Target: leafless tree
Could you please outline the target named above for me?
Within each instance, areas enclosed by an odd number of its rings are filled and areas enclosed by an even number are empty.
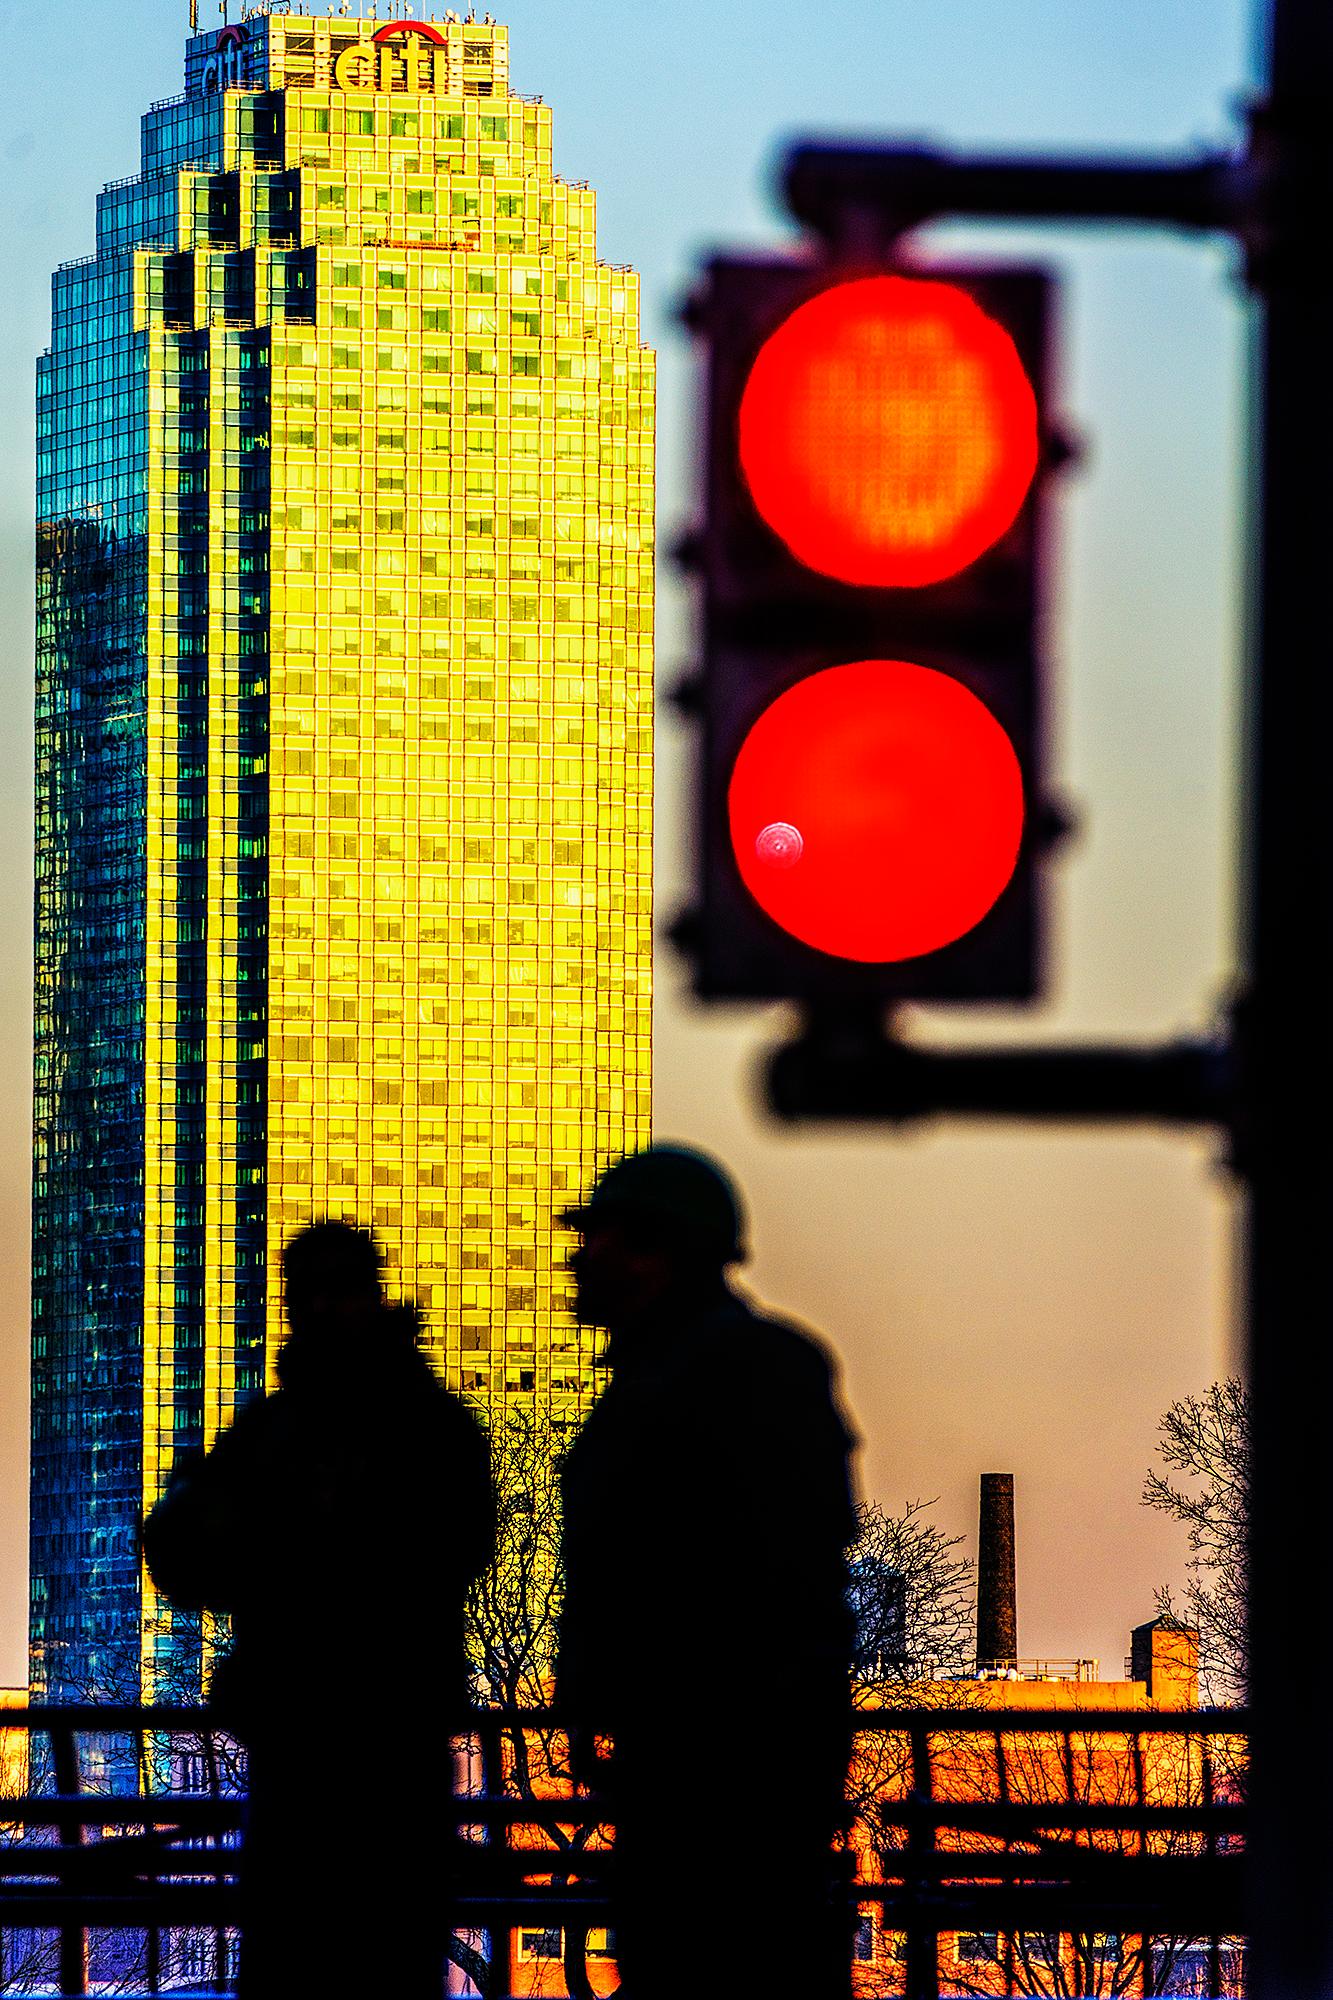
[[[1179,1614],[1168,1589],[1158,1591],[1159,1610],[1199,1630],[1201,1679],[1207,1700],[1218,1705],[1244,1704],[1247,1692],[1246,1623],[1250,1489],[1250,1398],[1241,1381],[1231,1378],[1214,1384],[1201,1396],[1189,1396],[1172,1403],[1160,1421],[1158,1452],[1166,1471],[1149,1470],[1142,1493],[1145,1504],[1186,1526],[1190,1573]]]
[[[492,1428],[490,1435],[493,1474],[498,1500],[497,1543],[493,1565],[474,1583],[467,1600],[468,1647],[473,1696],[478,1707],[541,1707],[549,1697],[554,1668],[560,1584],[559,1464],[565,1437],[544,1417],[515,1409]]]
[[[490,1428],[493,1476],[498,1497],[497,1547],[494,1562],[472,1587],[467,1602],[468,1647],[473,1699],[477,1709],[541,1709],[552,1694],[561,1589],[559,1476],[566,1435],[545,1416],[513,1409]],[[499,1729],[486,1783],[515,1799],[536,1801],[570,1794],[569,1744],[563,1730],[510,1726]],[[529,1836],[557,1881],[577,1873],[579,1856],[606,1845],[605,1833],[590,1822],[577,1823],[577,1809],[569,1824]],[[485,1989],[491,1955],[511,1943],[506,1933],[471,1933],[454,1938],[449,1953],[478,1988]],[[568,1926],[562,1944],[566,1986],[576,2000],[592,2000],[584,1961],[584,1929]],[[538,1960],[531,1966],[534,1991],[541,1984],[546,1967]]]
[[[935,1501],[909,1500],[901,1514],[892,1515],[876,1503],[864,1503],[859,1510],[859,1535],[849,1557],[849,1593],[854,1619],[853,1677],[859,1689],[873,1688],[881,1695],[886,1685],[951,1680],[969,1673],[975,1656],[975,1591],[972,1562],[959,1554],[964,1538],[948,1536],[927,1516]]]

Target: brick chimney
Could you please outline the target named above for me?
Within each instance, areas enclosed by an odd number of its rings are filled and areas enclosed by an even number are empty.
[[[976,1645],[978,1671],[1015,1667],[1018,1653],[1017,1632],[1013,1474],[1006,1473],[981,1474],[978,1552]]]

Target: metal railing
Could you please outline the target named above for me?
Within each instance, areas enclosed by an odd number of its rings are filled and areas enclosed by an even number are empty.
[[[956,1684],[947,1691],[954,1705],[866,1706],[854,1711],[847,1834],[829,1881],[847,1906],[853,1990],[863,1996],[1083,1992],[1239,1994],[1244,1980],[1240,1877],[1244,1855],[1245,1717],[1238,1712],[994,1709]],[[82,1995],[107,1985],[111,1959],[119,1994],[231,1990],[239,1912],[236,1874],[245,1806],[244,1752],[200,1709],[87,1706],[0,1711],[0,1990]],[[589,2000],[610,1975],[590,1961],[587,1937],[614,1922],[606,1870],[614,1831],[597,1799],[571,1786],[558,1712],[475,1710],[454,1746],[455,1788],[439,1805],[462,1834],[453,1891],[458,1958],[487,2000],[500,2000],[517,1986],[515,1938],[526,1938],[561,1966],[524,1966],[525,1990]],[[729,1790],[714,1747],[701,1755],[700,1794],[711,1849],[722,1827],[744,1832],[745,1799]],[[377,1840],[373,1785],[348,1782],[348,1839]],[[718,1741],[730,1740],[746,1719],[719,1704]],[[682,1782],[675,1768],[663,1770],[664,1791]]]
[[[1100,1662],[1093,1657],[1020,1657],[1010,1661],[997,1661],[986,1665],[979,1678],[1027,1681],[1073,1681],[1089,1684],[1096,1683],[1100,1678]],[[1126,1661],[1126,1678],[1132,1678],[1131,1663]]]

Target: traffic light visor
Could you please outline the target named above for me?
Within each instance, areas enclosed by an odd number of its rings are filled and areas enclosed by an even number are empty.
[[[940,949],[976,927],[1009,883],[1017,861],[1024,815],[1022,778],[1014,746],[989,709],[960,682],[939,671],[902,660],[867,660],[826,669],[791,686],[761,714],[742,743],[730,780],[728,803],[731,842],[741,878],[759,906],[788,934],[831,956],[869,963],[900,961]]]
[[[923,586],[954,576],[994,544],[1011,526],[1031,486],[1039,458],[1035,394],[1010,334],[956,283],[885,275],[836,284],[803,303],[767,338],[751,369],[739,406],[739,463],[755,509],[798,560],[813,571],[852,585]]]

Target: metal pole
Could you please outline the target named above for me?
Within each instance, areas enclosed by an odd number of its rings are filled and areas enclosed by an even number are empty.
[[[846,1009],[808,1014],[800,1037],[768,1053],[763,1086],[769,1107],[779,1118],[908,1123],[944,1115],[1086,1122],[1210,1124],[1228,1120],[1232,1102],[1232,1063],[1229,1045],[1221,1039],[1133,1046],[940,1049],[901,1040],[875,1017]]]
[[[1100,162],[1060,158],[960,155],[924,148],[823,143],[794,146],[783,164],[782,195],[791,214],[826,239],[843,233],[847,216],[859,212],[873,219],[880,237],[897,235],[944,214],[956,213],[1010,220],[1018,218],[1130,222],[1196,229],[1233,228],[1246,198],[1247,175],[1231,154],[1201,154],[1192,158],[1123,158]]]
[[[60,1844],[65,1849],[81,1847],[85,1835],[77,1798],[82,1790],[75,1720],[71,1719],[50,1725],[53,1775],[58,1796],[72,1802],[58,1814],[57,1825]],[[66,1907],[58,1934],[58,1959],[62,2000],[87,1994],[88,1968],[88,1933],[78,1919],[73,1883],[61,1871]]]
[[[1290,1706],[1293,1677],[1323,1673],[1333,1653],[1333,1124],[1333,657],[1328,612],[1333,468],[1333,9],[1326,0],[1273,0],[1269,99],[1255,138],[1272,172],[1267,239],[1251,244],[1252,272],[1264,301],[1259,422],[1259,541],[1249,714],[1245,937],[1251,993],[1242,1049],[1239,1157],[1250,1181],[1245,1257],[1253,1416],[1250,1632],[1254,1758],[1250,1929],[1256,1994],[1263,2000],[1326,2000],[1333,1995],[1333,1731],[1319,1724],[1293,1735]]]

